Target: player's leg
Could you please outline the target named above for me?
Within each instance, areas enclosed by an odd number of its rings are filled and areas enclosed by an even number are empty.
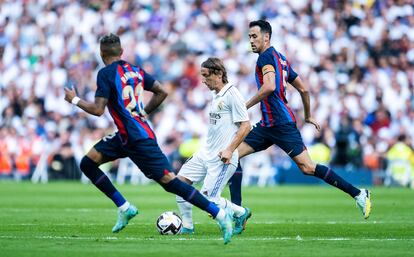
[[[107,162],[125,156],[122,151],[122,147],[119,147],[118,137],[116,135],[111,138],[105,138],[96,144],[81,161],[80,166],[82,171],[98,189],[111,199],[118,208],[118,219],[112,230],[115,234],[116,233],[123,229],[127,225],[129,220],[133,218],[138,212],[135,206],[131,205],[115,187],[110,180],[99,167],[102,164]]]
[[[241,186],[242,182],[243,174],[242,168],[239,161],[239,163],[238,166],[235,172],[229,181],[230,197],[231,195],[231,202],[237,205],[241,206],[242,202]]]
[[[193,156],[183,165],[177,175],[180,180],[190,185],[200,182],[203,180],[206,174],[206,170],[201,159],[196,156]],[[192,209],[193,205],[182,197],[176,194],[177,207],[178,206],[182,219],[183,223],[183,227],[180,234],[194,234],[194,226],[192,216]]]
[[[128,149],[128,155],[147,177],[156,181],[168,192],[181,196],[185,200],[199,208],[209,213],[219,224],[223,233],[224,243],[226,244],[231,241],[232,231],[232,222],[230,214],[216,206],[213,202],[211,202],[192,186],[178,179],[172,171],[171,167],[167,159],[160,149],[156,141],[151,139],[146,139],[138,142]]]
[[[219,208],[215,203],[210,201],[201,194],[198,190],[177,178],[174,173],[170,172],[157,181],[166,191],[181,196],[185,200],[191,203],[201,209],[209,213],[218,223],[222,231],[223,235],[224,242],[226,245],[230,241],[233,234],[232,219],[232,212],[229,208],[225,209]]]
[[[239,159],[252,153],[266,149],[274,143],[268,141],[263,135],[261,126],[256,125],[249,133],[245,139],[239,146],[237,149],[239,154]],[[239,161],[239,164],[236,171],[230,180],[229,186],[230,190],[231,201],[235,204],[241,206],[242,200],[241,187],[243,174],[242,172],[242,168]]]
[[[233,211],[233,218],[235,222],[235,226],[233,230],[233,234],[240,234],[243,230],[248,219],[251,215],[250,209],[237,205],[226,199],[221,196],[223,190],[228,181],[234,173],[236,169],[236,166],[232,164],[224,164],[217,157],[217,161],[207,162],[207,173],[201,190],[202,194],[206,195],[208,199],[216,203],[219,207],[224,209],[229,208]],[[237,163],[237,160],[231,160],[235,163]]]
[[[315,164],[311,159],[306,149],[298,155],[292,158],[296,163],[302,172],[306,175],[312,175],[319,178],[323,180],[327,183],[347,193],[356,200],[358,207],[363,211],[364,218],[368,218],[370,214],[371,209],[370,192],[365,189],[359,189],[355,187],[349,183],[336,173],[330,168],[324,165],[320,164]]]
[[[272,129],[275,136],[272,138],[276,144],[288,154],[295,162],[304,175],[312,175],[323,180],[327,183],[347,193],[357,201],[357,203],[363,211],[364,217],[368,218],[371,209],[370,196],[369,192],[364,195],[365,190],[361,190],[355,187],[346,181],[331,169],[323,165],[314,163],[311,159],[306,149],[299,131],[297,128],[295,123],[290,123],[285,125],[279,126]],[[357,200],[360,198],[364,200]]]

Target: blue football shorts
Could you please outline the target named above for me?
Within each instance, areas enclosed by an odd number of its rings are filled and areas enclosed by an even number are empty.
[[[102,138],[94,147],[99,152],[103,154],[108,160],[115,160],[119,158],[129,157],[139,168],[147,178],[157,181],[170,172],[172,172],[172,169],[168,160],[159,147],[157,141],[149,138],[135,141],[123,145],[118,131],[117,133]]]
[[[260,123],[256,124],[247,136],[244,141],[245,142],[254,149],[255,152],[261,151],[266,149],[273,145],[277,145],[279,147],[284,151],[292,158],[298,155],[303,152],[307,148],[304,144],[299,130],[294,122],[281,125],[276,125],[272,127],[265,127],[260,125]]]

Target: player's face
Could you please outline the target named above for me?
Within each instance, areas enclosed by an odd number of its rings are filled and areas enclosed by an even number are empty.
[[[202,67],[201,66],[200,74],[201,72],[202,79],[202,83],[203,83],[211,90],[216,90],[218,79],[220,79],[220,77],[219,76],[212,73],[210,73],[209,69]]]
[[[249,29],[249,38],[253,53],[261,53],[265,46],[265,39],[264,34],[261,33],[260,28],[259,26],[254,26]]]

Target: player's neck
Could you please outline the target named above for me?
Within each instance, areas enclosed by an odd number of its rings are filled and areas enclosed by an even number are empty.
[[[120,57],[110,57],[108,58],[103,60],[105,65],[107,66],[108,65],[112,64],[112,63],[120,60]]]
[[[225,86],[225,84],[218,84],[216,88],[215,89],[215,93],[218,94]]]
[[[261,50],[259,54],[261,54],[271,47],[271,45],[265,45],[262,51]]]

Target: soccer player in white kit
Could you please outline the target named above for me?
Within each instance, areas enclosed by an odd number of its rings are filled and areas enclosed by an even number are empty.
[[[236,87],[228,83],[226,70],[222,61],[218,58],[208,58],[201,66],[202,83],[215,93],[210,105],[208,132],[206,141],[198,151],[183,165],[178,174],[178,178],[189,184],[191,184],[203,181],[203,185],[200,191],[203,194],[211,201],[223,208],[230,208],[234,213],[233,218],[235,222],[235,226],[233,230],[233,234],[240,234],[244,228],[245,224],[251,213],[249,209],[236,205],[221,197],[222,190],[234,173],[238,164],[238,153],[237,148],[249,132],[251,127],[244,99]],[[182,234],[194,234],[194,227],[192,219],[192,205],[181,197],[177,196],[177,202],[183,221],[183,225]]]

